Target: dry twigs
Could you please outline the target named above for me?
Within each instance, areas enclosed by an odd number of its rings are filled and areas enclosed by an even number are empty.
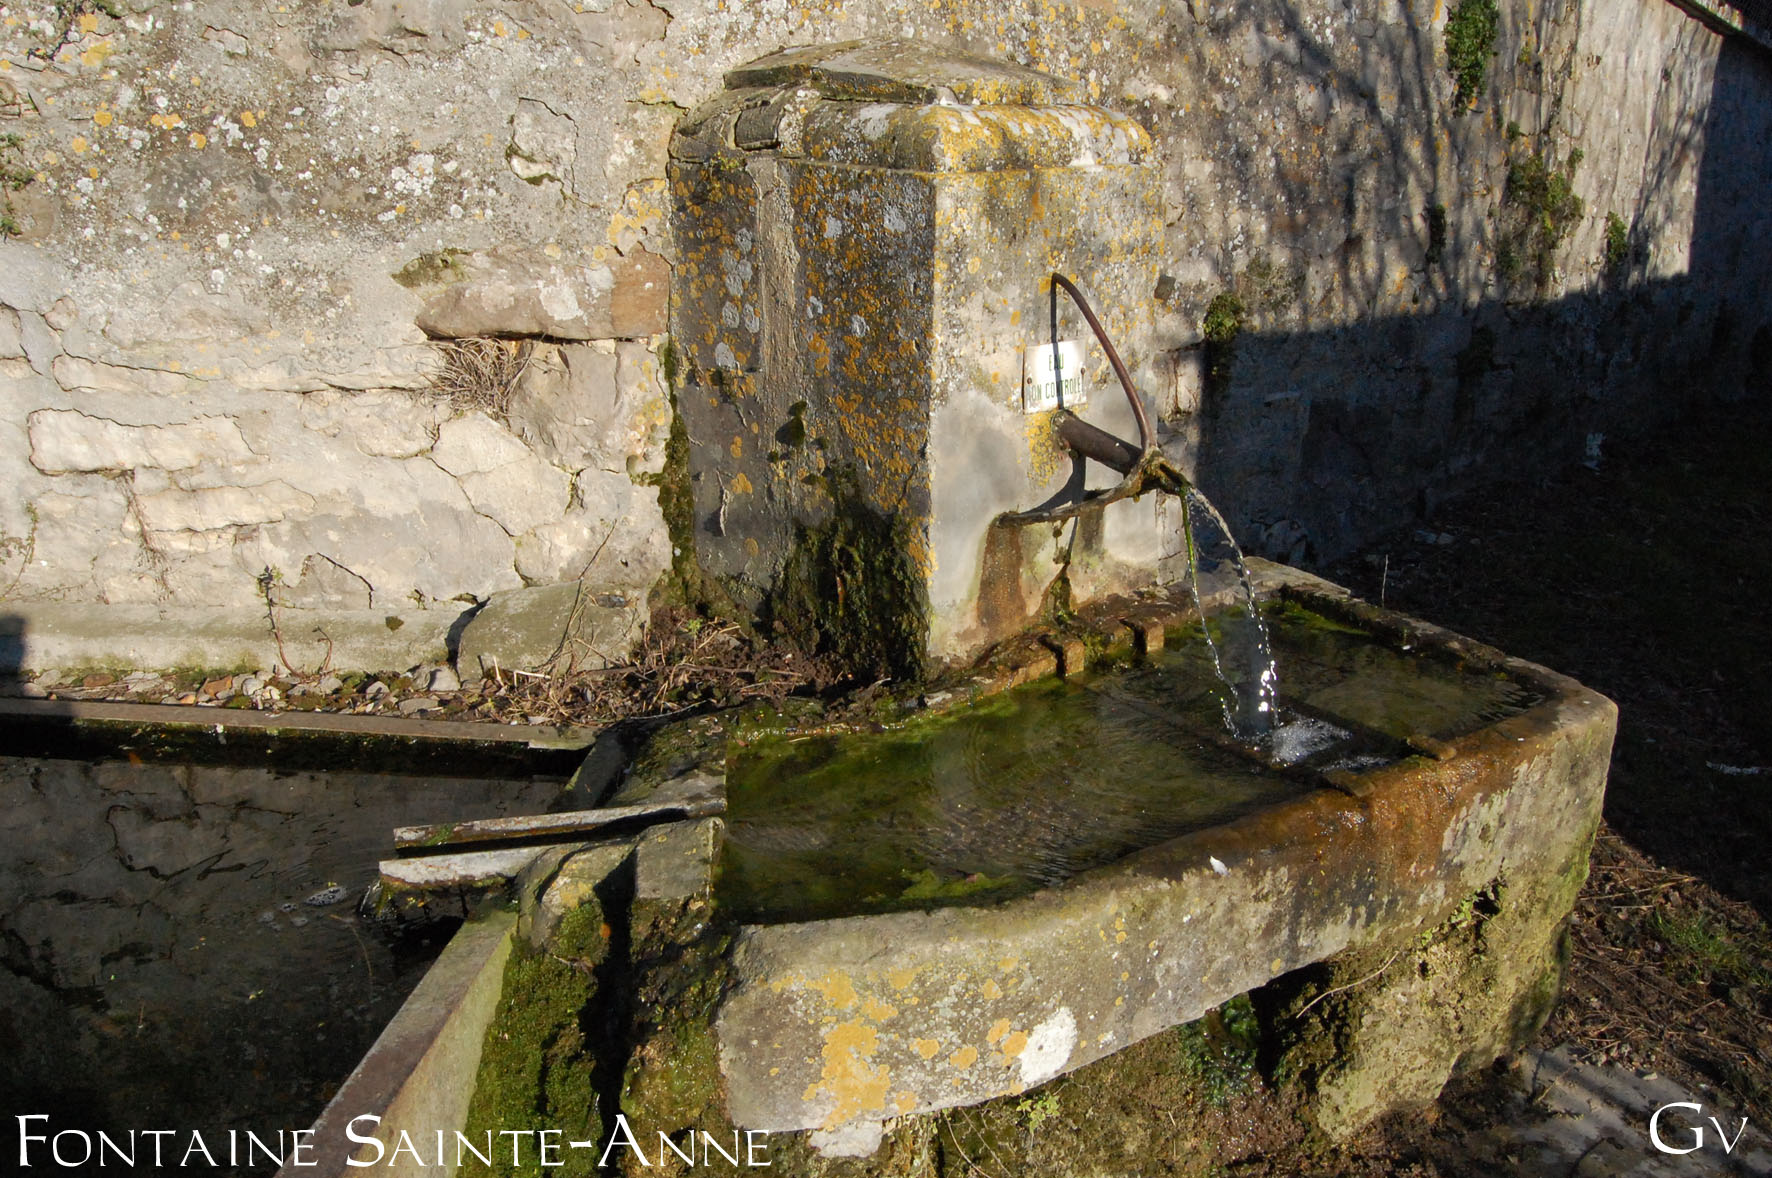
[[[735,625],[707,621],[681,611],[661,611],[654,616],[631,660],[608,666],[602,654],[581,641],[569,642],[543,674],[496,670],[488,678],[489,694],[499,711],[551,723],[601,725],[629,719],[660,718],[705,707],[729,706],[757,699],[777,703],[803,687],[823,688],[831,682],[830,670],[820,660],[775,648],[754,649]]]
[[[443,359],[443,367],[433,380],[433,388],[460,411],[478,410],[500,419],[504,418],[519,381],[528,368],[533,350],[531,341],[487,338],[460,338],[434,341]]]

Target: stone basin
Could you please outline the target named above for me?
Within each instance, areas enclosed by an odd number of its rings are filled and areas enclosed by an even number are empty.
[[[1482,1065],[1523,1045],[1547,1016],[1560,984],[1566,919],[1585,876],[1615,727],[1616,707],[1568,678],[1439,629],[1353,600],[1335,586],[1282,567],[1255,562],[1257,596],[1290,601],[1476,685],[1486,701],[1505,683],[1506,707],[1483,706],[1453,729],[1379,732],[1390,753],[1313,762],[1278,794],[1055,881],[996,894],[958,889],[916,909],[805,919],[778,910],[764,923],[740,923],[718,818],[671,823],[562,857],[554,875],[530,886],[519,928],[532,947],[618,977],[632,1013],[628,1041],[615,1045],[620,1109],[638,1134],[744,1130],[803,1134],[804,1159],[870,1155],[887,1135],[915,1131],[925,1114],[1019,1094],[1253,992],[1271,1013],[1272,1052],[1306,1092],[1305,1110],[1331,1136],[1346,1135],[1390,1108],[1432,1099],[1455,1069]],[[1062,637],[1007,648],[970,678],[901,708],[955,708],[1062,667],[1075,679],[1088,658],[1111,657],[1116,640],[1150,662],[1195,619],[1180,593],[1105,604]],[[736,767],[760,737],[757,725],[716,717],[660,734],[612,802],[655,804],[725,777],[731,827],[746,822]],[[564,933],[602,925],[610,945]],[[612,974],[604,955],[618,949],[628,960]],[[573,920],[573,909],[589,904],[598,918]]]
[[[1333,586],[1272,565],[1257,569],[1258,593],[1288,595],[1478,680],[1502,677],[1522,689],[1518,708],[1445,739],[1414,733],[1405,756],[1328,773],[1330,782],[1002,902],[742,927],[731,947],[729,984],[712,1017],[728,1118],[743,1129],[812,1130],[834,1152],[868,1152],[884,1121],[1019,1093],[1308,966],[1369,946],[1416,941],[1450,920],[1482,923],[1481,951],[1400,980],[1388,998],[1370,987],[1355,1024],[1341,1029],[1339,1059],[1323,1061],[1316,1078],[1318,1120],[1331,1129],[1350,1129],[1396,1103],[1433,1097],[1456,1065],[1487,1061],[1514,1048],[1544,1020],[1559,984],[1563,923],[1582,881],[1600,807],[1616,716],[1612,703],[1565,677],[1438,629],[1353,601]]]

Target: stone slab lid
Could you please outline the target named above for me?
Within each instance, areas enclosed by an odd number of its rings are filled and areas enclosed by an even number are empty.
[[[884,39],[795,47],[771,54],[725,74],[728,90],[806,86],[827,98],[870,102],[1050,105],[1075,101],[1077,84],[1026,67],[942,49],[903,39]]]
[[[927,173],[983,173],[1019,169],[1145,165],[1155,157],[1149,134],[1130,117],[1078,101],[1075,84],[1019,65],[932,48],[901,39],[798,47],[774,53],[726,74],[726,88],[680,121],[670,147],[674,159],[702,163],[720,154],[766,150],[814,162]]]

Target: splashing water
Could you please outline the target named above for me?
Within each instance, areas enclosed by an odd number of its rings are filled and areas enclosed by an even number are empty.
[[[1227,691],[1223,703],[1226,726],[1237,739],[1258,745],[1268,742],[1277,725],[1278,675],[1270,640],[1243,556],[1220,512],[1180,472],[1165,462],[1157,463],[1154,472],[1160,489],[1176,496],[1181,503],[1189,590],[1202,620],[1206,615],[1200,587],[1200,565],[1203,552],[1209,550],[1215,559],[1228,562],[1236,573],[1242,612],[1222,611],[1219,617],[1222,627],[1221,637],[1214,639],[1211,626],[1202,624],[1202,631],[1216,676]],[[1211,543],[1201,543],[1204,534]]]

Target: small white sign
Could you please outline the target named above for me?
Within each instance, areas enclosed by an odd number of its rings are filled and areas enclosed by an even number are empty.
[[[1023,387],[1024,412],[1030,414],[1053,410],[1062,406],[1074,410],[1086,401],[1082,385],[1082,349],[1078,341],[1061,341],[1056,346],[1056,365],[1054,344],[1043,344],[1027,349],[1025,356]]]

